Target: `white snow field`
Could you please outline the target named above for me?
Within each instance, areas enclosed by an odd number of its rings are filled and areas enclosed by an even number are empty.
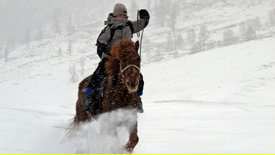
[[[142,71],[145,81],[144,96],[143,94],[144,113],[138,115],[139,142],[133,153],[271,153],[275,153],[275,47],[275,37],[244,43],[168,60],[142,65]],[[77,98],[77,91],[78,83],[70,83],[68,69],[72,60],[61,60],[46,52],[30,57],[22,55],[6,64],[1,60],[0,84],[0,153],[125,153],[122,148],[127,138],[127,129],[132,126],[132,122],[135,118],[131,111],[119,111],[103,116],[98,121],[81,125],[79,129],[68,134],[65,128],[70,128],[70,124],[75,113],[75,102]],[[119,128],[118,138],[109,134],[110,129],[116,128],[113,123],[121,119],[128,122],[127,128]],[[87,75],[78,78],[79,83]],[[94,59],[93,63],[95,67],[98,60]],[[91,66],[90,71],[94,70]]]

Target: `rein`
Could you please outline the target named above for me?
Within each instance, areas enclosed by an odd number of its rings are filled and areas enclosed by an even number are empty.
[[[141,35],[140,37],[140,32],[137,32],[137,37],[140,38],[140,44],[139,48],[140,50],[140,54],[139,54],[141,58],[142,44],[142,42],[144,29],[143,28]],[[139,10],[137,10],[137,26],[139,30],[139,21],[141,20],[139,12]]]

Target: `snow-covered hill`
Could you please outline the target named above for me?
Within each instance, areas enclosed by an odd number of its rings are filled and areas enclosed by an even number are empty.
[[[272,19],[275,15],[274,0],[225,0],[221,1],[213,0],[190,0],[180,1],[174,0],[140,1],[134,5],[133,1],[121,0],[129,7],[130,19],[135,19],[133,10],[147,8],[151,15],[150,23],[144,32],[142,52],[142,71],[145,81],[143,100],[145,113],[138,116],[140,141],[133,153],[274,153],[275,139],[275,93],[275,23]],[[64,3],[64,0],[44,2],[28,0],[24,1],[12,1],[6,0],[0,3],[1,11],[0,32],[0,153],[125,153],[121,147],[126,140],[127,128],[121,129],[119,138],[101,132],[102,128],[109,129],[114,127],[113,122],[126,119],[131,121],[133,117],[131,111],[119,111],[103,116],[98,122],[84,124],[77,130],[66,134],[75,113],[75,103],[77,96],[78,83],[94,71],[99,61],[96,51],[95,43],[98,35],[103,27],[103,23],[115,2],[83,0],[79,1],[69,0]],[[204,52],[192,54],[192,46],[201,40],[199,30],[204,27],[209,34]],[[230,32],[229,39],[230,43],[225,44],[223,36],[225,31]],[[255,32],[257,37],[245,39],[245,34]],[[109,115],[118,119],[106,120]],[[54,32],[57,24],[60,32]],[[248,27],[252,27],[255,31],[247,31]],[[176,36],[181,41],[173,42]]]
[[[244,41],[244,36],[247,32],[248,27],[252,27],[258,38],[274,35],[275,31],[272,17],[275,16],[275,0],[245,0],[241,1],[235,0],[225,0],[221,1],[213,0],[187,0],[183,1],[173,0],[168,1],[162,0],[151,1],[147,0],[138,1],[134,0],[130,1],[124,0],[120,1],[125,3],[129,11],[129,20],[136,20],[136,9],[147,8],[151,15],[150,23],[144,32],[143,45],[143,63],[149,63],[153,61],[181,56],[190,53],[193,47],[200,39],[200,29],[204,25],[209,33],[206,43],[206,49],[218,48],[229,44],[224,42],[224,32],[231,31],[230,36],[233,37],[233,44]],[[1,10],[0,33],[0,57],[4,58],[6,53],[8,61],[14,59],[14,52],[18,55],[18,48],[25,44],[30,42],[30,48],[19,52],[23,55],[36,53],[32,46],[36,42],[41,42],[48,47],[46,52],[51,51],[55,56],[59,56],[60,50],[64,52],[68,53],[68,46],[72,46],[72,51],[76,53],[80,53],[79,49],[74,48],[81,44],[81,52],[89,52],[88,55],[80,55],[90,62],[90,55],[95,54],[94,49],[95,39],[103,28],[104,21],[112,10],[113,4],[118,1],[83,0],[79,1],[69,0],[66,1],[58,0],[48,2],[27,0],[23,2],[19,0],[14,1],[4,0],[0,5]],[[190,31],[195,32],[191,36],[187,35]],[[174,41],[176,39],[181,41]]]
[[[145,75],[146,88],[144,97],[146,113],[139,116],[140,128],[140,137],[142,137],[137,149],[137,153],[273,153],[275,144],[275,128],[274,123],[275,98],[274,94],[275,90],[275,38],[271,38],[247,43],[226,48],[213,50],[161,63],[151,64],[144,67],[143,71]]]
[[[134,153],[274,153],[275,122],[275,99],[274,95],[275,87],[275,39],[274,37],[207,51],[174,59],[142,65],[142,70],[145,81],[145,87],[143,99],[145,114],[139,114],[139,131],[140,141],[136,148]],[[1,60],[0,81],[0,153],[74,153],[78,152],[91,153],[116,153],[121,151],[117,144],[109,143],[110,137],[105,137],[99,132],[101,121],[97,125],[89,124],[84,124],[82,129],[75,135],[68,137],[62,127],[69,128],[74,114],[74,108],[77,95],[77,83],[72,83],[72,77],[69,71],[73,63],[80,70],[82,56],[89,55],[89,48],[81,46],[84,41],[79,41],[73,48],[80,53],[72,53],[72,57],[65,53],[63,58],[57,57],[50,47],[54,47],[61,44],[63,38],[59,37],[54,43],[48,40],[31,44],[33,56],[14,54],[15,59],[5,63]],[[78,78],[73,80],[79,81],[93,71],[98,60],[95,56],[91,61],[86,63],[90,65],[85,67],[82,75],[78,73]]]

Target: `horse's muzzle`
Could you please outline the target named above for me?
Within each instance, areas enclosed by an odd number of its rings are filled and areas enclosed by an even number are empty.
[[[139,81],[133,83],[129,81],[127,81],[126,84],[126,86],[129,92],[132,93],[137,92],[139,83]]]

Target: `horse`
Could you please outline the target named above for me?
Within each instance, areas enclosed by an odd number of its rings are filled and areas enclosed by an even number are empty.
[[[125,40],[112,47],[110,54],[109,60],[105,64],[105,70],[107,77],[107,83],[105,89],[103,93],[102,108],[102,113],[106,113],[120,108],[131,109],[135,109],[135,115],[137,115],[138,104],[140,104],[140,100],[137,94],[138,87],[140,78],[140,64],[141,60],[138,52],[139,46],[139,42],[134,42],[130,40]],[[78,124],[81,122],[97,118],[94,116],[89,112],[83,111],[82,106],[84,103],[85,95],[84,91],[90,81],[91,75],[82,80],[79,84],[78,93],[78,97],[76,105],[76,114],[74,118],[74,124]],[[137,133],[137,120],[134,126],[130,132],[129,139],[125,147],[128,152],[132,152],[139,140]]]

